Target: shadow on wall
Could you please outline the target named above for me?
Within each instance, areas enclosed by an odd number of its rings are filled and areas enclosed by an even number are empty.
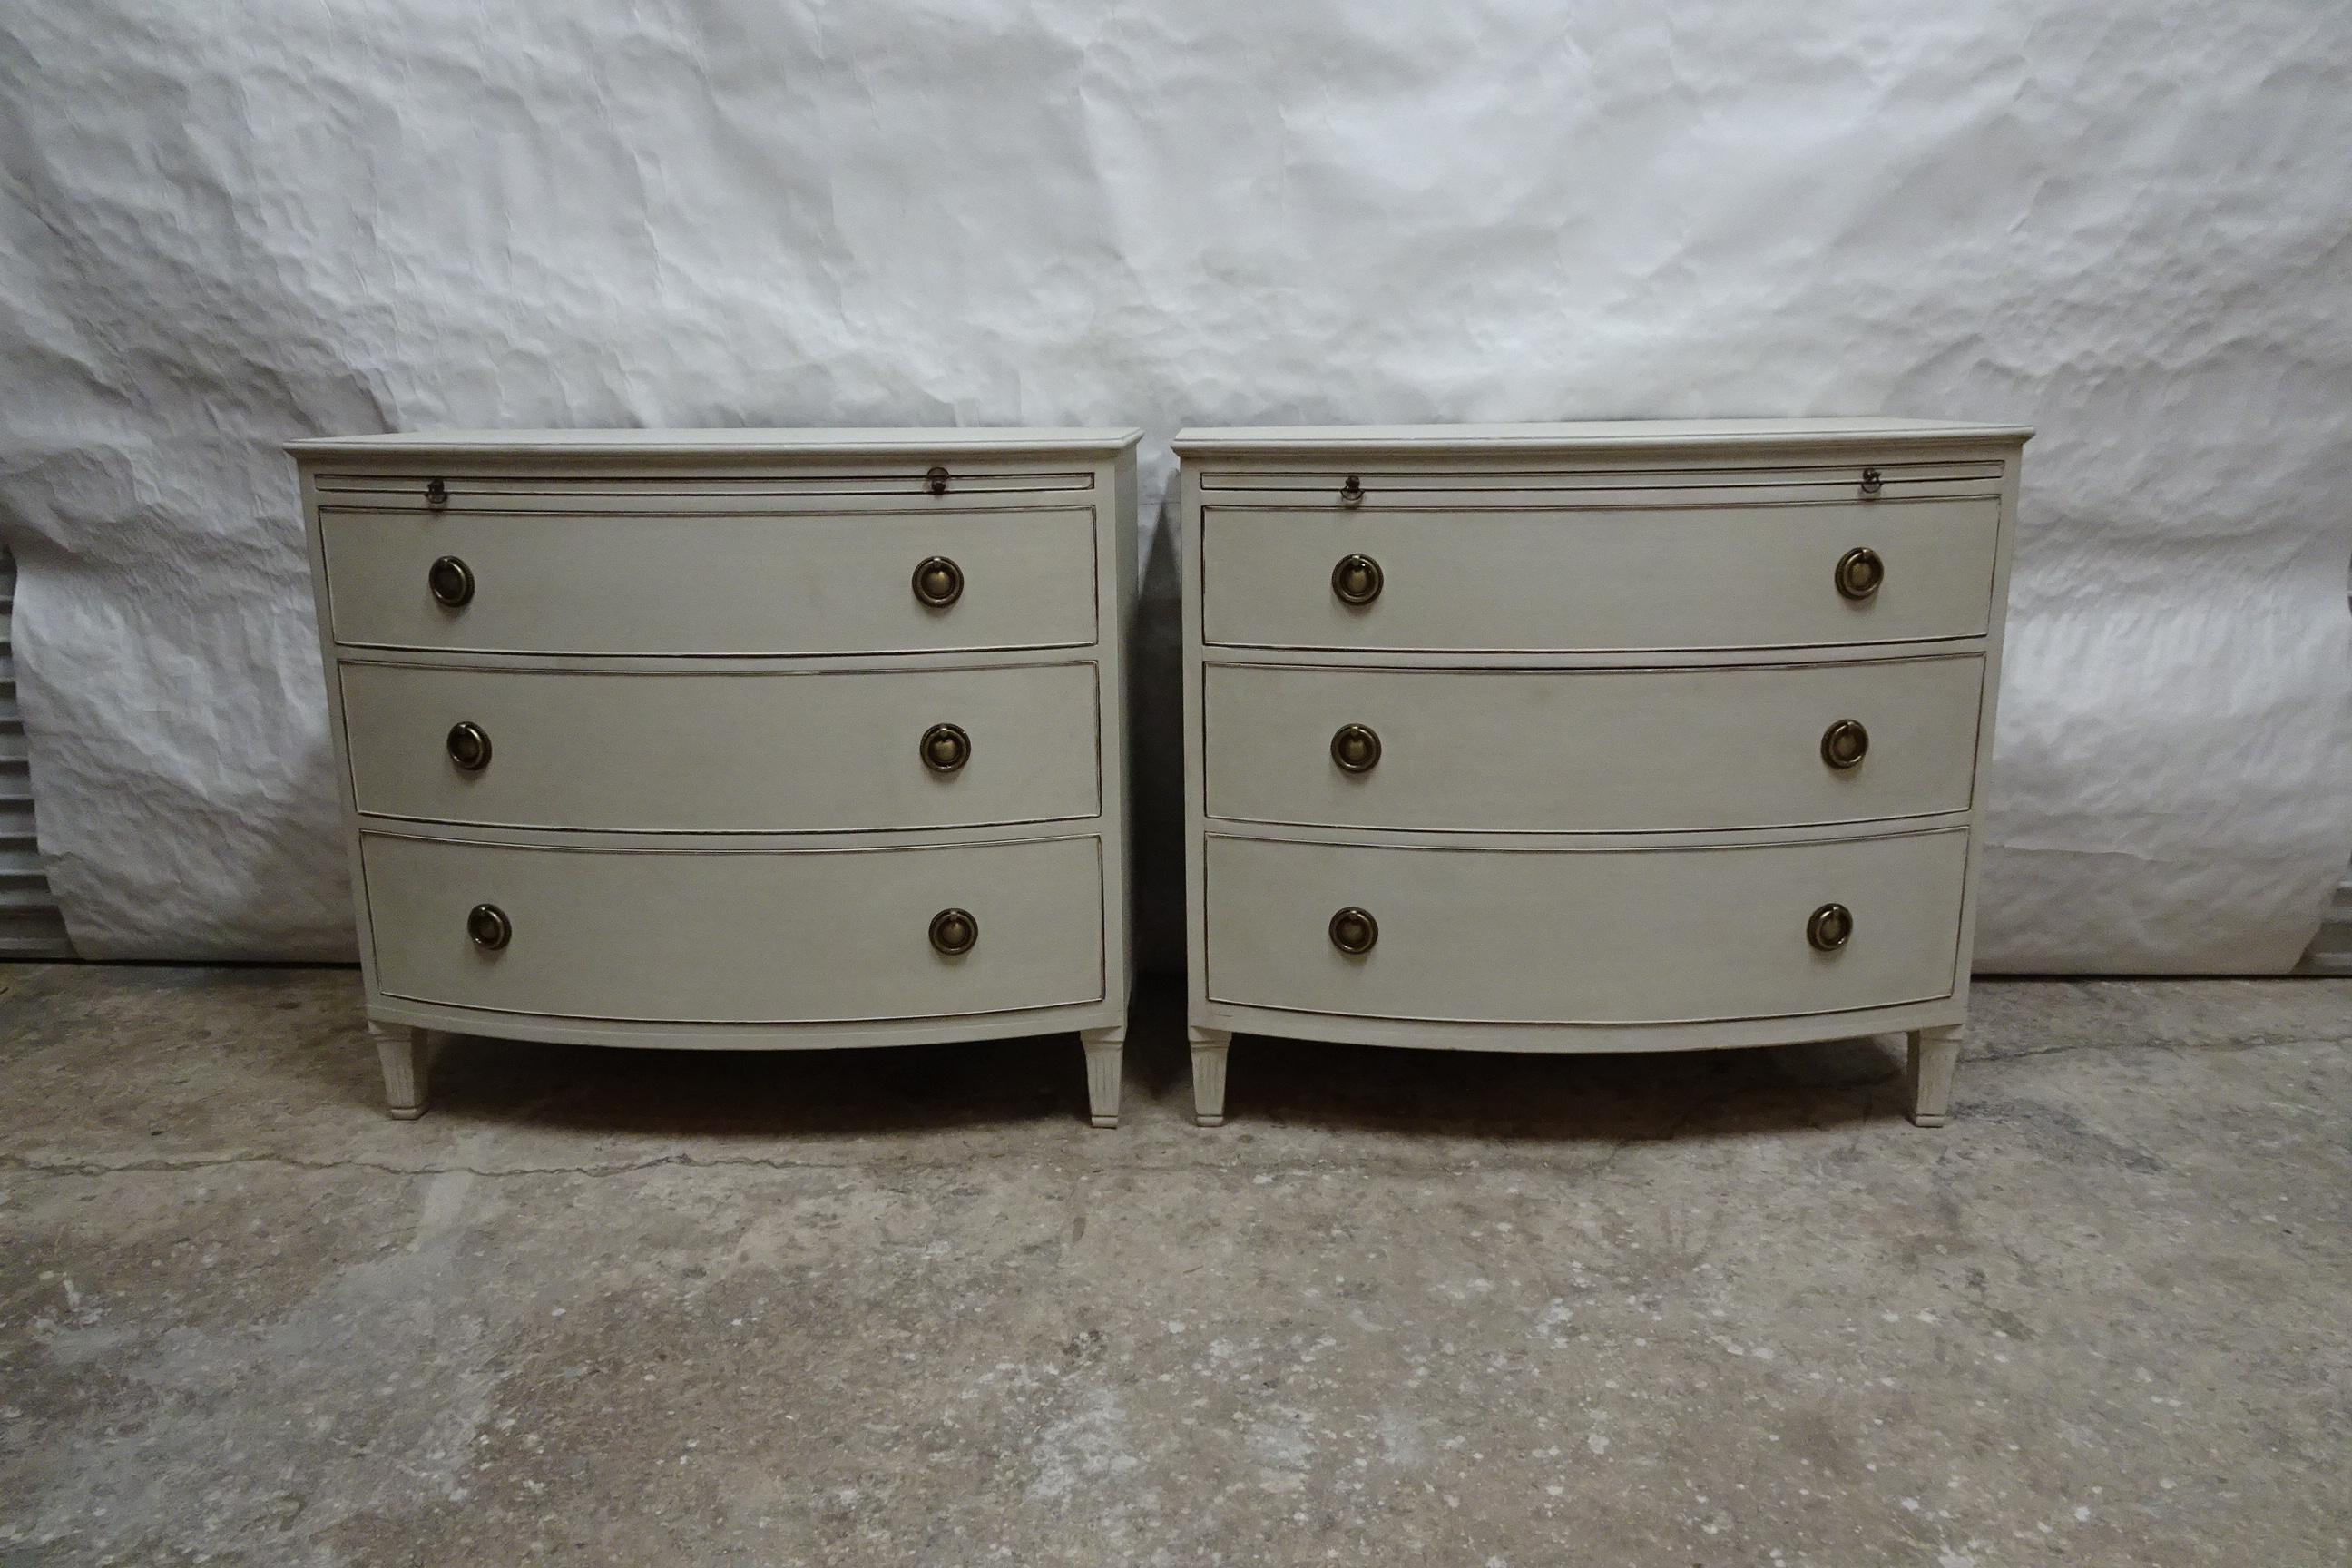
[[[1177,557],[1179,492],[1171,483],[1160,499],[1155,526],[1147,530],[1131,645],[1133,656],[1129,678],[1129,773],[1134,873],[1130,891],[1139,970],[1145,973],[1181,976],[1185,966],[1183,900],[1169,892],[1184,887],[1182,851],[1183,776],[1180,566]]]

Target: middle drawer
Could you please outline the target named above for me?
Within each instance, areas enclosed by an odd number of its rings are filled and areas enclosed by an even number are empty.
[[[615,673],[446,668],[348,662],[340,668],[356,808],[364,815],[504,826],[651,831],[838,831],[947,827],[1094,817],[1099,811],[1097,673],[1093,662],[964,669],[729,673]]]
[[[1206,814],[1213,818],[1352,827],[1503,832],[1642,832],[1812,825],[1963,811],[1969,805],[1985,661],[1976,656],[1737,668],[1513,670],[1206,665],[1202,679]]]

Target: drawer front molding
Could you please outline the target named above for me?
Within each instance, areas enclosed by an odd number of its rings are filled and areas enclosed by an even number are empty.
[[[782,852],[569,850],[498,847],[369,833],[362,847],[378,975],[385,994],[425,1003],[554,1016],[730,1024],[944,1017],[1094,1001],[1105,995],[1101,841],[1090,837],[900,849]],[[946,910],[968,910],[979,931],[968,952],[948,955],[932,944],[931,923]],[[495,909],[509,932],[494,951],[475,940],[474,910]]]
[[[816,655],[1089,646],[1097,639],[1096,519],[1091,508],[956,512],[710,516],[470,512],[414,516],[327,506],[320,513],[332,638],[341,645],[530,654]],[[954,563],[962,590],[945,608],[924,602],[912,584],[916,566],[935,557]],[[429,581],[438,562],[459,562],[471,582],[462,605],[436,601]]]
[[[1965,832],[1947,831],[1884,838],[1688,850],[1538,850],[1402,848],[1209,836],[1205,845],[1208,995],[1240,1005],[1367,1016],[1489,1024],[1649,1024],[1837,1013],[1951,995],[1968,841]],[[1851,910],[1851,933],[1838,951],[1822,952],[1807,937],[1815,912],[1832,903]],[[1377,941],[1360,954],[1343,951],[1332,921],[1343,910],[1365,910],[1377,924]]]
[[[1375,828],[1483,832],[1643,832],[1803,826],[1960,812],[1970,805],[1984,661],[1972,657],[1830,664],[1623,670],[1446,670],[1206,664],[1202,682],[1206,814],[1215,819]]]
[[[1208,505],[1202,522],[1202,637],[1209,645],[1393,650],[1528,650],[1724,648],[1912,641],[1982,636],[1987,627],[2000,507],[1993,499],[1839,505],[1517,510],[1298,510]],[[1333,588],[1335,564],[1352,555],[1377,563],[1381,587],[1370,603],[1351,604]],[[1839,563],[1855,549],[1872,550],[1884,563],[1883,581],[1863,600],[1839,592]]]
[[[1090,818],[1100,810],[1097,676],[1094,663],[898,671],[644,674],[471,669],[350,662],[340,667],[344,716],[357,806],[362,815],[481,825],[655,832],[830,832],[979,826]],[[462,724],[486,742],[488,760],[469,768],[473,747],[450,739]]]

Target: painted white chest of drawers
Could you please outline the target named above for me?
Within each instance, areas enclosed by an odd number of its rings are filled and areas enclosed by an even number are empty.
[[[1410,1047],[1556,1052],[1696,1049],[1907,1033],[1913,1120],[1941,1125],[1967,1009],[1981,769],[1990,750],[2023,428],[1874,418],[1466,426],[1203,429],[1181,434],[1190,1026],[1198,1119],[1220,1122],[1234,1033]]]
[[[357,907],[366,1002],[395,1117],[422,1113],[429,1031],[597,1045],[757,1048],[892,1045],[1075,1031],[1082,1035],[1094,1123],[1115,1125],[1129,987],[1125,684],[1134,584],[1135,430],[731,430],[458,433],[296,442]]]

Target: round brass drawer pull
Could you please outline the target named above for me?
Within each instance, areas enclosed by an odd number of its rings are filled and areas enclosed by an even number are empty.
[[[964,580],[961,568],[950,559],[934,555],[921,561],[914,570],[912,584],[915,596],[927,606],[944,608],[956,603],[963,591]]]
[[[467,931],[474,945],[484,952],[498,952],[508,946],[512,935],[511,921],[503,910],[488,902],[473,906],[467,918]]]
[[[968,911],[960,909],[951,908],[940,910],[929,922],[929,939],[934,949],[945,956],[959,956],[969,952],[976,945],[978,931],[976,918]]]
[[[971,753],[971,743],[967,732],[952,723],[940,723],[930,727],[922,734],[919,750],[924,765],[935,773],[950,773],[961,770],[968,761]]]
[[[460,721],[451,727],[446,735],[446,751],[452,763],[463,771],[478,773],[488,765],[492,753],[491,741],[484,728],[471,721]]]
[[[1353,956],[1360,956],[1371,951],[1378,941],[1379,928],[1373,915],[1361,908],[1350,906],[1339,910],[1331,918],[1328,927],[1329,941],[1342,952]]]
[[[1331,578],[1333,592],[1342,602],[1355,605],[1369,605],[1380,595],[1384,583],[1384,575],[1379,563],[1368,555],[1354,553],[1343,557],[1335,564]]]
[[[1842,904],[1832,902],[1820,907],[1810,917],[1806,930],[1808,942],[1814,949],[1825,952],[1835,952],[1846,945],[1853,931],[1853,918],[1850,910]]]
[[[1339,491],[1339,499],[1343,506],[1353,508],[1361,506],[1364,497],[1364,490],[1360,476],[1347,476]]]
[[[444,607],[457,608],[468,603],[474,595],[476,585],[474,575],[464,560],[455,556],[443,556],[434,561],[428,569],[428,588],[434,599]]]
[[[1835,570],[1834,579],[1838,593],[1848,600],[1862,601],[1873,597],[1882,585],[1885,576],[1884,563],[1877,552],[1867,547],[1857,547],[1847,552],[1840,558]]]
[[[1377,733],[1370,727],[1358,723],[1342,725],[1333,735],[1330,743],[1330,754],[1335,763],[1344,772],[1360,773],[1369,772],[1379,763],[1381,753],[1381,743]]]
[[[1821,742],[1821,754],[1824,763],[1833,770],[1847,771],[1857,767],[1863,761],[1868,750],[1869,739],[1866,728],[1858,721],[1844,719],[1834,722],[1824,731]]]
[[[1861,479],[1860,492],[1864,497],[1875,497],[1883,491],[1884,479],[1881,469],[1872,467],[1864,468]]]

